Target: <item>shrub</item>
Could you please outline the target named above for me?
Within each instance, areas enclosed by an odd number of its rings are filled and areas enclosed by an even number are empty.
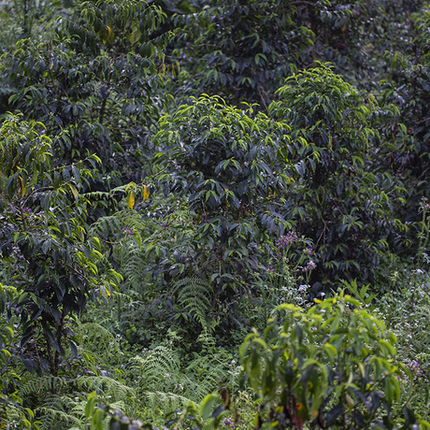
[[[351,429],[378,428],[408,428],[417,424],[428,425],[417,417],[405,402],[402,411],[399,403],[401,390],[399,378],[411,375],[410,371],[396,360],[395,336],[387,330],[384,323],[360,307],[360,302],[342,293],[318,303],[307,311],[299,307],[287,304],[280,305],[275,310],[274,314],[262,337],[256,331],[248,336],[240,349],[240,357],[247,379],[261,401],[261,408],[256,419],[256,428],[299,429],[306,425],[311,428]]]

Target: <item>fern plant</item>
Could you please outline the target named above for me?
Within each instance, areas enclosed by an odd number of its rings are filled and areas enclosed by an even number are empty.
[[[117,363],[121,361],[122,352],[119,345],[119,337],[114,335],[112,332],[99,323],[92,322],[78,323],[78,333],[82,340],[81,344],[78,349],[81,354],[90,354],[94,363],[99,365],[107,363]]]
[[[143,350],[142,355],[137,356],[132,359],[131,364],[132,371],[138,377],[140,389],[146,390],[150,389],[152,390],[169,389],[175,384],[177,376],[179,372],[179,356],[167,346],[160,345],[151,350]]]
[[[196,275],[186,277],[175,282],[171,291],[173,295],[177,295],[179,305],[181,306],[181,311],[176,316],[189,316],[200,324],[203,330],[207,331],[211,329],[211,327],[208,321],[208,316],[212,303],[211,299],[213,291],[210,282],[202,276]]]
[[[105,371],[105,374],[79,375],[75,378],[65,376],[57,377],[40,376],[27,374],[19,393],[25,400],[25,405],[31,407],[36,418],[40,422],[39,428],[43,430],[61,430],[72,427],[86,430],[90,428],[90,421],[86,419],[84,411],[87,397],[91,392],[98,392],[100,397],[110,404],[115,404],[116,408],[126,412],[131,410],[127,405],[133,406],[136,393],[134,389],[125,385],[117,376]],[[87,369],[86,373],[94,373]],[[52,387],[56,387],[53,394]]]
[[[220,354],[219,359],[213,351],[202,354],[195,353],[193,357],[185,367],[180,361],[178,352],[172,348],[172,345],[160,345],[151,350],[143,350],[141,355],[134,357],[130,363],[130,369],[134,379],[138,381],[138,398],[146,399],[141,407],[142,411],[145,405],[151,408],[155,417],[158,411],[168,414],[177,408],[181,409],[191,402],[199,402],[208,394],[218,389],[219,384],[227,381],[229,377],[229,358],[224,354]]]
[[[167,346],[160,345],[151,350],[144,349],[141,355],[135,356],[130,363],[130,368],[135,381],[138,385],[138,389],[139,397],[145,399],[151,407],[153,411],[161,410],[166,413],[188,401],[188,399],[182,394],[183,382],[181,378],[179,357],[177,353]]]
[[[124,364],[126,360],[120,348],[119,339],[102,325],[91,322],[81,323],[77,321],[76,326],[77,339],[81,340],[74,355],[71,350],[67,351],[67,358],[68,370],[56,377],[44,375],[40,376],[24,373],[21,378],[18,394],[24,399],[24,406],[33,411],[36,420],[40,422],[39,427],[43,430],[61,430],[71,427],[82,430],[90,430],[90,421],[85,416],[86,399],[91,392],[97,392],[106,403],[115,404],[115,408],[127,413],[135,413],[136,407],[136,390],[124,381],[125,375],[124,368],[121,369],[121,360]],[[108,428],[107,422],[105,428]]]

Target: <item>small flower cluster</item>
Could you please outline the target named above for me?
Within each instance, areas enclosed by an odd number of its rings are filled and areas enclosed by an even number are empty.
[[[411,361],[410,363],[406,363],[405,366],[410,368],[412,370],[418,370],[419,366],[420,366],[418,362],[416,361]]]
[[[29,214],[32,213],[32,209],[28,207],[23,208],[23,211],[29,213]]]
[[[298,235],[294,232],[290,232],[286,235],[283,235],[279,237],[279,238],[276,242],[276,246],[280,249],[284,249],[288,247],[290,245],[298,240]]]
[[[231,428],[234,429],[235,427],[234,423],[231,419],[227,418],[225,418],[224,417],[223,424],[227,425],[231,425]]]
[[[302,271],[309,271],[314,270],[317,266],[313,261],[309,261],[306,266],[302,268]]]
[[[423,210],[429,210],[430,208],[430,204],[428,203],[427,202],[427,198],[424,196],[422,196],[422,200],[420,204]]]
[[[275,272],[273,268],[273,266],[269,266],[266,270],[268,272],[273,275],[275,274]]]
[[[409,363],[405,363],[405,367],[407,367],[413,375],[420,380],[422,380],[422,378],[425,378],[425,374],[424,370],[420,367],[420,364],[416,361],[410,361]],[[406,378],[406,374],[402,369],[401,372],[404,378]],[[429,366],[429,364],[426,364],[427,369]],[[397,378],[399,379],[402,377],[398,376]]]
[[[225,425],[231,426],[232,429],[236,428],[235,427],[234,421],[230,418],[224,418],[222,422]],[[244,422],[246,421],[242,421],[242,424],[246,423]]]
[[[127,228],[123,228],[122,231],[125,235],[133,235],[134,233],[133,228],[131,227],[125,227]]]

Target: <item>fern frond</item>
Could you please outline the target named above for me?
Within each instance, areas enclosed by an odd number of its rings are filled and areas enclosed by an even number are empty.
[[[144,272],[146,257],[145,253],[141,249],[134,247],[136,248],[130,249],[125,260],[124,271],[125,278],[128,279],[132,286],[136,288],[136,287],[141,285]]]
[[[55,408],[49,407],[39,407],[36,411],[42,424],[41,428],[48,430],[61,430],[67,428],[72,425],[75,426],[81,430],[89,426],[83,426],[82,419],[81,417],[77,417],[63,410]]]
[[[166,413],[170,412],[177,409],[182,409],[192,401],[189,398],[175,393],[169,392],[156,391],[154,392],[148,392],[145,394],[151,406],[152,410],[162,409]]]
[[[118,401],[128,397],[133,399],[136,395],[135,390],[122,382],[118,380],[108,376],[102,376],[98,375],[96,376],[82,376],[76,379],[75,382],[79,391],[83,391],[90,392],[94,391],[103,393],[106,397],[110,397],[114,401]]]
[[[109,348],[109,349],[114,351],[119,349],[116,340],[115,336],[108,330],[101,325],[97,323],[91,322],[86,322],[88,323],[79,324],[79,332],[83,337],[86,343],[93,343],[99,348],[105,349]]]
[[[159,345],[154,349],[147,352],[145,357],[137,356],[132,359],[132,368],[135,374],[140,380],[140,385],[144,388],[153,390],[158,388],[162,385],[162,381],[171,380],[172,376],[177,374],[179,370],[179,360],[177,354],[167,347]]]
[[[215,350],[216,342],[216,340],[210,332],[209,330],[205,329],[199,334],[197,340],[202,346],[202,350],[207,352],[208,353],[209,353]]]
[[[133,236],[140,236],[141,232],[147,231],[146,225],[148,221],[143,220],[141,216],[137,216],[128,209],[123,211],[118,212],[113,215],[99,218],[96,222],[91,225],[90,229],[90,233],[105,240],[110,239],[116,241],[120,240],[127,236],[126,229],[133,232]]]
[[[97,236],[104,240],[110,239],[110,241],[119,239],[122,237],[121,232],[124,226],[121,217],[117,215],[107,216],[99,218],[96,222],[91,225],[90,230],[90,235]]]
[[[22,383],[19,392],[20,396],[25,398],[31,395],[35,395],[38,396],[55,391],[61,390],[67,387],[70,381],[70,380],[64,377],[43,376],[41,377],[36,375],[26,374],[26,377],[21,379]]]
[[[209,331],[210,327],[207,320],[207,315],[211,307],[211,297],[213,292],[212,287],[209,282],[204,277],[196,276],[187,277],[180,280],[175,283],[172,289],[172,294],[178,294],[178,302],[183,306],[184,310],[190,313],[195,320],[199,322],[204,330]]]
[[[10,426],[10,428],[20,428],[19,423],[21,422],[24,415],[22,410],[23,408],[13,402],[8,402],[7,405],[3,404],[0,404],[0,416],[3,420],[7,420],[7,422]]]
[[[225,363],[219,363],[214,365],[208,358],[207,356],[199,356],[191,362],[185,370],[185,376],[184,380],[187,388],[187,392],[192,393],[192,398],[198,401],[202,400],[207,394],[217,390],[220,382],[224,382],[228,377],[228,365]]]

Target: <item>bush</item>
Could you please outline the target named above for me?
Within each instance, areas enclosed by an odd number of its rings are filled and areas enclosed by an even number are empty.
[[[307,311],[301,308],[287,304],[278,306],[262,337],[256,331],[248,336],[240,349],[240,357],[247,379],[261,401],[261,408],[256,419],[256,428],[298,429],[304,426],[337,429],[392,428],[416,428],[427,425],[408,408],[407,401],[400,407],[400,378],[412,378],[411,371],[401,363],[396,361],[395,336],[387,330],[384,323],[360,307],[360,303],[343,292],[331,298],[321,301]]]

